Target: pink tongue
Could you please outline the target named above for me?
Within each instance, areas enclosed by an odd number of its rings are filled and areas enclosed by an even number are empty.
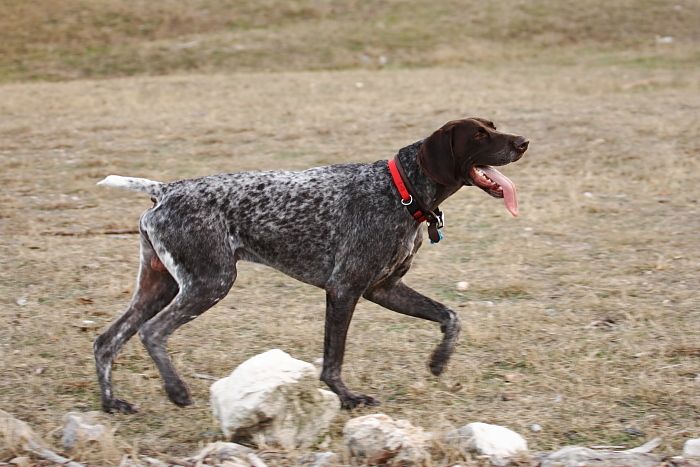
[[[505,205],[507,210],[514,216],[518,216],[518,204],[515,184],[511,180],[494,168],[490,166],[479,166],[479,169],[490,179],[500,185],[503,191]]]

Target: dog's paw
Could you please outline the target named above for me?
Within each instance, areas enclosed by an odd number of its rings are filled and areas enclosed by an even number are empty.
[[[430,358],[428,365],[430,371],[434,376],[438,376],[442,374],[445,369],[448,362],[452,353],[452,349],[442,344],[435,349]]]
[[[189,391],[186,386],[178,386],[174,387],[166,387],[166,391],[169,399],[176,405],[180,407],[184,407],[192,405],[194,403],[192,399]]]
[[[102,402],[103,412],[112,413],[133,414],[138,412],[138,407],[135,405],[123,400],[119,399],[112,399]]]
[[[341,396],[341,408],[348,410],[353,409],[360,406],[364,406],[368,407],[373,406],[380,406],[380,401],[372,397],[367,395],[357,394],[349,394],[347,395]]]
[[[436,359],[432,358],[428,365],[429,367],[430,372],[435,376],[440,376],[443,372],[445,368],[446,364],[446,361],[442,360],[437,360],[436,362]]]

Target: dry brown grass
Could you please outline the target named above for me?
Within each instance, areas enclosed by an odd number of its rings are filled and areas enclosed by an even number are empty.
[[[66,79],[136,75],[161,75],[176,71],[200,72],[366,68],[378,68],[381,56],[386,57],[388,67],[421,67],[441,65],[487,64],[493,66],[505,62],[568,63],[631,63],[643,66],[658,64],[679,67],[700,63],[698,50],[700,5],[696,0],[595,0],[575,1],[539,0],[444,1],[406,0],[313,0],[196,0],[185,2],[175,0],[141,1],[84,0],[40,1],[2,0],[0,4],[0,82],[34,79]],[[656,36],[674,37],[674,46],[656,45]]]
[[[435,380],[424,365],[440,334],[434,325],[403,317],[362,301],[353,321],[345,374],[350,386],[380,397],[385,412],[437,431],[476,420],[504,424],[526,435],[533,450],[575,443],[636,445],[653,436],[664,437],[663,452],[678,453],[684,438],[700,436],[700,312],[699,287],[700,109],[699,3],[691,0],[648,0],[557,2],[552,0],[472,2],[194,1],[123,2],[71,0],[61,2],[0,0],[0,82],[193,72],[200,74],[45,83],[3,84],[0,91],[0,406],[52,440],[66,411],[98,409],[99,401],[91,354],[91,339],[123,310],[130,297],[137,266],[136,220],[149,201],[141,196],[95,188],[94,183],[110,172],[166,180],[226,171],[305,167],[330,163],[387,158],[451,118],[480,114],[531,138],[531,149],[521,162],[505,170],[520,185],[521,218],[511,220],[500,202],[468,188],[447,201],[447,239],[438,246],[424,246],[407,281],[457,310],[464,321],[464,337],[445,376]],[[114,372],[117,392],[143,408],[137,416],[113,416],[118,439],[139,453],[181,456],[222,435],[209,416],[208,381],[191,377],[196,372],[222,377],[247,357],[276,346],[310,362],[321,354],[324,294],[261,266],[241,264],[239,278],[229,298],[171,338],[173,357],[191,385],[197,405],[182,411],[167,403],[156,371],[137,339],[127,344]],[[365,409],[341,416],[334,426],[332,448],[340,450],[342,423]],[[655,36],[673,35],[673,44],[655,44]],[[467,280],[471,287],[458,293],[454,283]],[[380,56],[388,57],[387,69],[377,70]],[[527,430],[533,422],[544,427],[538,434]],[[292,457],[278,453],[278,464]]]
[[[523,160],[505,170],[520,186],[522,217],[510,219],[500,202],[469,188],[447,201],[447,239],[438,246],[424,246],[407,281],[459,311],[465,334],[446,375],[433,379],[425,368],[427,356],[440,337],[437,327],[361,302],[351,329],[345,374],[350,386],[380,397],[381,410],[436,431],[476,420],[503,424],[525,434],[534,450],[576,443],[636,445],[653,436],[664,437],[663,451],[678,452],[684,439],[700,435],[698,272],[700,173],[698,72],[628,67],[500,67],[492,68],[209,75],[0,86],[0,231],[0,318],[0,406],[31,424],[41,434],[54,433],[64,412],[99,408],[90,344],[99,329],[80,329],[85,318],[105,328],[128,303],[137,267],[137,240],[134,234],[107,235],[103,232],[132,230],[148,199],[94,187],[103,175],[115,173],[169,180],[223,171],[304,167],[342,161],[369,161],[391,157],[398,148],[422,137],[450,118],[481,114],[532,139],[531,149]],[[222,376],[246,358],[275,346],[311,362],[321,354],[324,305],[323,293],[258,265],[241,264],[238,282],[224,302],[175,334],[170,345],[175,361],[191,385],[197,405],[182,411],[167,402],[153,365],[136,338],[125,347],[115,371],[116,391],[142,407],[138,416],[113,416],[117,435],[141,453],[183,455],[221,434],[211,420],[207,402],[209,381],[193,378],[194,372]],[[342,415],[334,426],[333,447],[339,448],[342,423],[359,412]],[[467,292],[457,292],[454,283],[469,280]],[[543,425],[540,434],[528,431],[531,422]]]

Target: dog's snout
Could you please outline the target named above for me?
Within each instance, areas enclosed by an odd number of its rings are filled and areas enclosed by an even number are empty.
[[[524,153],[528,148],[529,142],[530,141],[525,138],[521,136],[518,136],[513,142],[513,144],[516,150],[522,153]]]

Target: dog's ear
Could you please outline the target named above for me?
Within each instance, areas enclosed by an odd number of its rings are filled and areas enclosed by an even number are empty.
[[[448,186],[452,186],[461,184],[458,178],[457,171],[457,163],[453,149],[453,136],[455,125],[451,123],[448,123],[424,140],[419,152],[418,161],[420,166],[429,178],[442,185]]]

